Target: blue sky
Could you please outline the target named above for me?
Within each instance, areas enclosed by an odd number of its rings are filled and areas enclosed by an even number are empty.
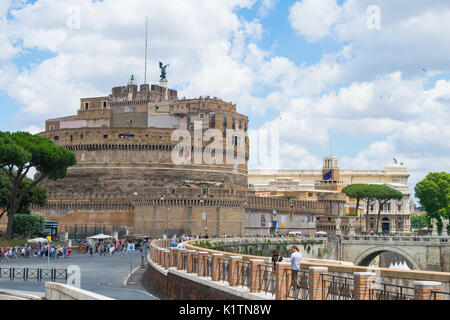
[[[130,0],[125,2],[118,0],[92,1],[88,0],[42,1],[1,0],[0,9],[0,130],[26,130],[37,133],[43,129],[45,119],[75,114],[81,97],[108,95],[111,87],[124,84],[133,72],[140,82],[143,76],[143,43],[145,16],[149,16],[150,40],[149,78],[152,83],[158,82],[158,61],[170,62],[169,85],[178,90],[181,97],[216,96],[236,103],[239,111],[249,116],[251,130],[276,130],[279,134],[281,168],[316,169],[321,167],[322,157],[332,152],[341,158],[341,167],[351,169],[381,169],[392,163],[394,156],[404,162],[410,173],[410,189],[430,171],[447,171],[450,166],[450,56],[442,53],[450,50],[450,5],[437,0],[420,3],[410,0],[393,1],[345,0],[217,0],[213,1],[193,0]],[[380,12],[378,17],[369,9],[375,3]],[[369,24],[375,18],[380,23],[378,28]]]

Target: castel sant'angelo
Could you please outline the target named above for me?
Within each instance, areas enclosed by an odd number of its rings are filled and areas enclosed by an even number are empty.
[[[75,152],[78,164],[69,168],[65,178],[57,181],[44,180],[43,185],[48,190],[48,202],[44,207],[32,206],[32,213],[42,215],[48,220],[58,223],[58,235],[67,234],[70,239],[80,239],[100,232],[111,234],[115,232],[160,237],[164,234],[232,235],[236,236],[255,233],[270,233],[276,226],[278,232],[308,229],[333,228],[334,222],[329,219],[321,226],[319,217],[344,215],[349,211],[344,194],[335,188],[320,188],[308,198],[289,199],[258,194],[249,182],[247,165],[249,157],[248,118],[237,112],[236,105],[210,96],[188,99],[179,99],[177,91],[168,88],[164,72],[159,85],[137,84],[132,76],[127,85],[113,88],[111,94],[103,97],[82,98],[77,115],[47,120],[42,135],[59,145]]]

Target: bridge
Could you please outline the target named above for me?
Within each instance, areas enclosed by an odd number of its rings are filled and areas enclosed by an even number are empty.
[[[433,271],[450,272],[450,245],[448,238],[438,237],[418,237],[396,236],[384,236],[380,237],[368,236],[343,236],[345,237],[336,238],[333,245],[336,246],[335,255],[334,259],[353,262],[357,266],[368,266],[372,260],[381,254],[387,252],[398,254],[404,258],[409,266],[416,270],[424,270]]]
[[[296,245],[300,248],[311,245],[315,246],[310,252],[325,248],[325,245],[336,246],[342,249],[341,253],[352,250],[351,242],[363,246],[368,242],[385,242],[390,240],[350,239],[343,238],[330,239],[323,238],[323,242],[317,243],[316,239],[309,239],[308,244],[302,238],[222,238],[203,240],[193,240],[185,242],[185,249],[169,247],[171,240],[152,240],[148,261],[146,283],[151,290],[168,299],[196,300],[227,299],[262,300],[450,300],[450,272],[444,272],[413,270],[398,270],[354,265],[347,262],[308,258],[302,259],[299,271],[293,274],[288,258],[278,263],[275,269],[269,256],[258,256],[229,252],[231,245],[235,245],[237,251],[247,244],[254,248],[258,246],[287,246]],[[356,256],[364,264],[379,252],[394,250],[407,255],[406,251],[398,251],[397,248],[387,246],[383,249],[365,250],[366,255]],[[412,242],[434,242],[425,240],[412,240]],[[390,239],[397,244],[401,244],[399,240]],[[216,246],[228,251],[215,250]]]

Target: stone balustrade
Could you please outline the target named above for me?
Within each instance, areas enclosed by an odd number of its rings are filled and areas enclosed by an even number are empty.
[[[277,262],[275,273],[269,257],[245,256],[193,247],[187,241],[184,246],[189,246],[189,250],[166,249],[170,244],[169,240],[153,240],[148,259],[165,270],[171,269],[193,275],[212,286],[219,282],[231,288],[239,288],[251,294],[256,294],[267,299],[286,300],[301,299],[298,292],[302,290],[306,291],[305,297],[310,300],[323,300],[336,299],[343,292],[335,292],[333,288],[344,285],[348,287],[347,298],[355,300],[384,300],[396,295],[397,299],[404,300],[408,299],[425,300],[429,299],[438,300],[445,299],[441,293],[443,283],[439,281],[418,281],[422,279],[433,279],[432,272],[426,271],[383,270],[379,268],[382,272],[371,272],[368,267],[306,262],[302,261],[301,270],[294,273],[289,262]],[[381,283],[382,279],[386,276],[389,271],[391,276],[399,276],[407,272],[409,277],[415,277],[413,288]],[[450,274],[435,272],[435,276],[443,279],[446,283],[450,282]],[[266,286],[268,279],[272,279],[275,284],[270,290]],[[299,281],[299,271],[306,281]],[[386,285],[394,288],[386,290]],[[297,275],[297,280],[292,276]],[[224,264],[228,268],[223,268]]]

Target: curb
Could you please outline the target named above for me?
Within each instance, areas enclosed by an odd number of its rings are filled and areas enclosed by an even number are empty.
[[[125,277],[123,284],[125,286],[129,285],[128,284],[128,281],[132,274],[134,274],[137,270],[141,269],[141,266],[139,266],[137,267]]]
[[[29,294],[21,293],[23,292],[18,292],[13,290],[9,290],[1,289],[0,292],[0,294],[7,295],[15,297],[23,298],[29,300],[44,300],[44,298],[42,297],[37,296]]]

